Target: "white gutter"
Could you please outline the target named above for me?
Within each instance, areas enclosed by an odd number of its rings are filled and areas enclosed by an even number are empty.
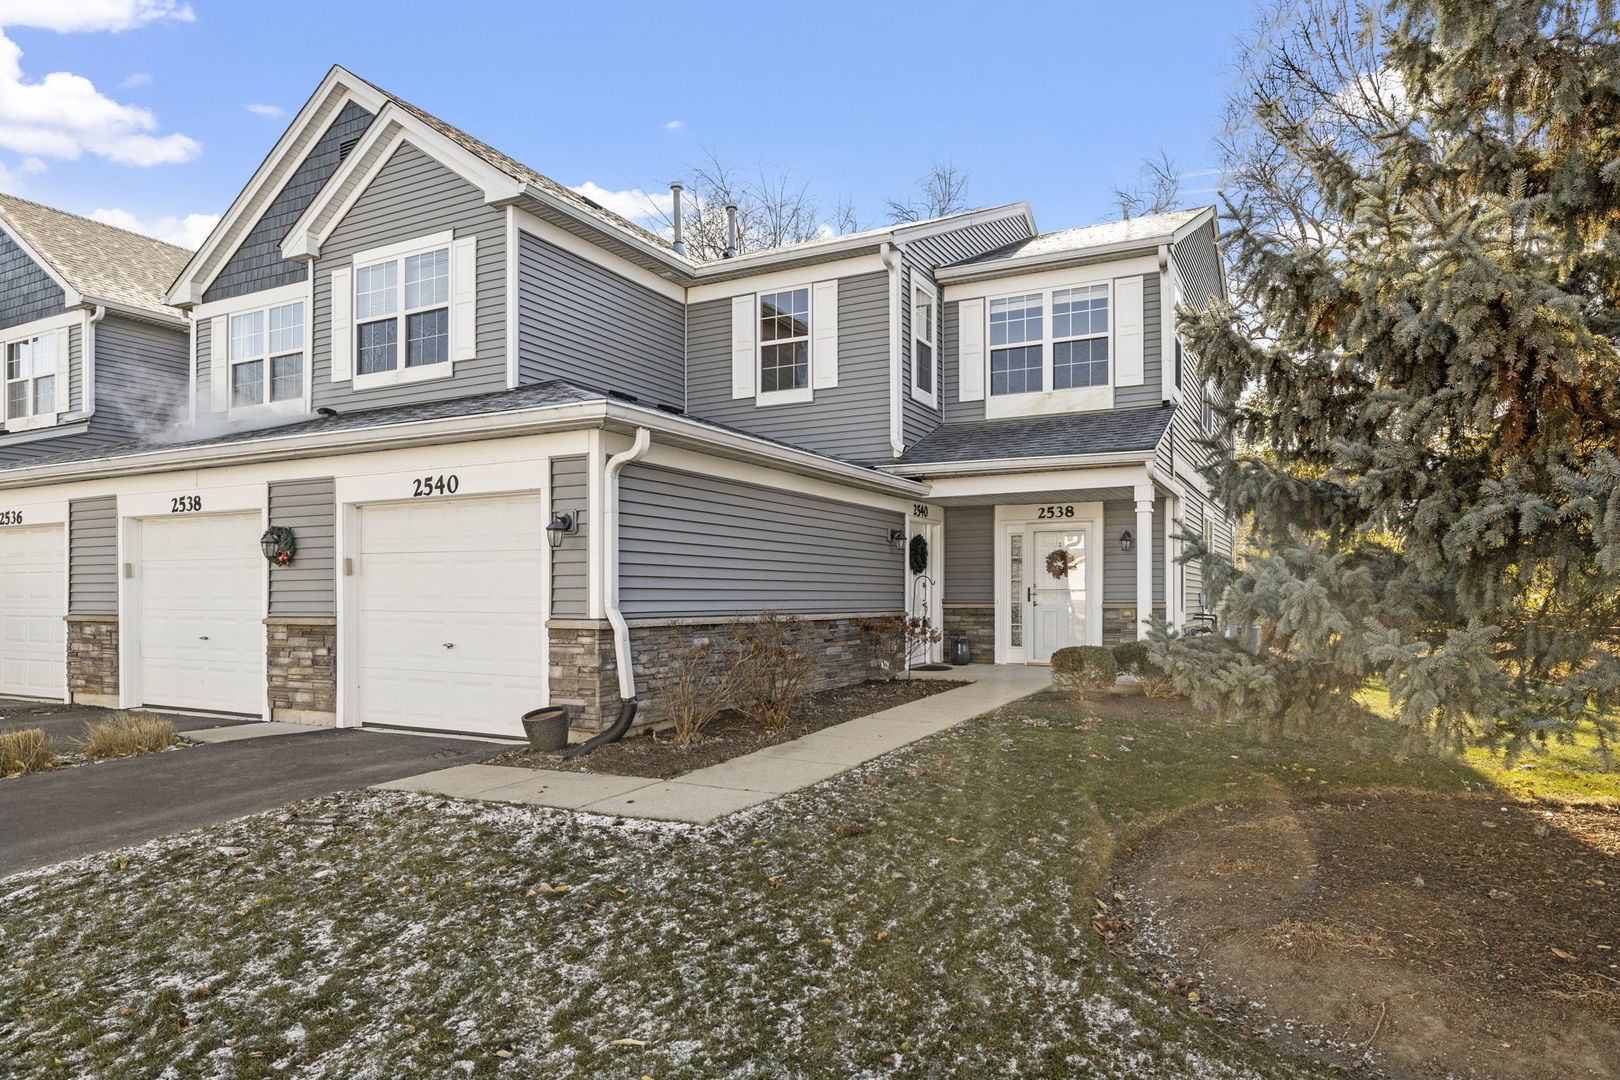
[[[901,343],[901,290],[902,278],[900,249],[892,242],[885,241],[880,249],[881,258],[888,271],[890,299],[889,306],[890,404],[890,443],[893,455],[897,458],[903,455],[905,448],[903,427]]]
[[[629,628],[619,608],[619,492],[618,478],[624,467],[645,455],[651,444],[651,433],[647,427],[638,427],[632,447],[607,460],[605,471],[602,541],[606,546],[604,565],[604,599],[606,615],[614,634],[616,663],[620,696],[623,702],[633,701],[636,694]]]
[[[1104,465],[1132,465],[1152,461],[1156,455],[1154,450],[1123,453],[1113,452],[1073,455],[972,460],[968,461],[886,465],[878,467],[881,471],[923,477],[935,477],[1037,471],[1047,471]]]
[[[96,334],[97,326],[107,315],[107,306],[98,304],[87,320],[81,352],[83,399],[80,412],[85,419],[91,416],[95,413]]]

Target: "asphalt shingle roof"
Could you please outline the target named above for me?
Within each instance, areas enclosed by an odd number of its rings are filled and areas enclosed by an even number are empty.
[[[88,298],[172,316],[179,314],[161,299],[191,257],[192,251],[170,244],[0,192],[0,219],[63,279]]]
[[[1121,410],[947,424],[942,425],[908,449],[895,465],[926,464],[1152,450],[1157,444],[1169,422],[1174,409],[1167,407],[1149,407]]]
[[[1211,207],[1200,207],[1041,234],[951,265],[958,266],[974,266],[989,265],[1010,260],[1059,254],[1172,234]]]

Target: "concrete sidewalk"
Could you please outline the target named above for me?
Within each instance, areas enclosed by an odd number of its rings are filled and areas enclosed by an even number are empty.
[[[722,817],[822,781],[910,743],[1050,686],[1050,668],[1015,665],[977,665],[941,674],[942,678],[973,679],[971,684],[840,724],[669,780],[479,764],[468,764],[376,785],[381,788],[483,800],[522,803],[621,816],[708,824]]]

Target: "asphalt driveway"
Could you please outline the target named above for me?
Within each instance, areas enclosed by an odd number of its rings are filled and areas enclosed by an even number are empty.
[[[30,702],[13,699],[0,699],[0,732],[13,730],[38,728],[44,731],[47,741],[61,754],[71,753],[76,743],[83,737],[86,723],[112,716],[113,711],[98,707]],[[179,733],[255,722],[249,719],[192,716],[145,709],[138,711],[155,713],[168,719]]]
[[[0,877],[18,871],[268,810],[289,802],[392,780],[433,769],[481,761],[510,749],[509,745],[462,739],[356,730],[312,729],[306,732],[203,745],[0,780]],[[34,715],[15,726],[43,726]]]

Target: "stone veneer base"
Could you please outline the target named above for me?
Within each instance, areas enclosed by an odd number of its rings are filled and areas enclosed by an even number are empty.
[[[272,718],[289,722],[331,725],[336,719],[336,619],[329,617],[272,617],[265,619],[267,647],[268,690]]]
[[[119,702],[119,629],[117,615],[75,615],[71,614],[66,617],[67,684],[69,695],[74,703],[115,709]]]

